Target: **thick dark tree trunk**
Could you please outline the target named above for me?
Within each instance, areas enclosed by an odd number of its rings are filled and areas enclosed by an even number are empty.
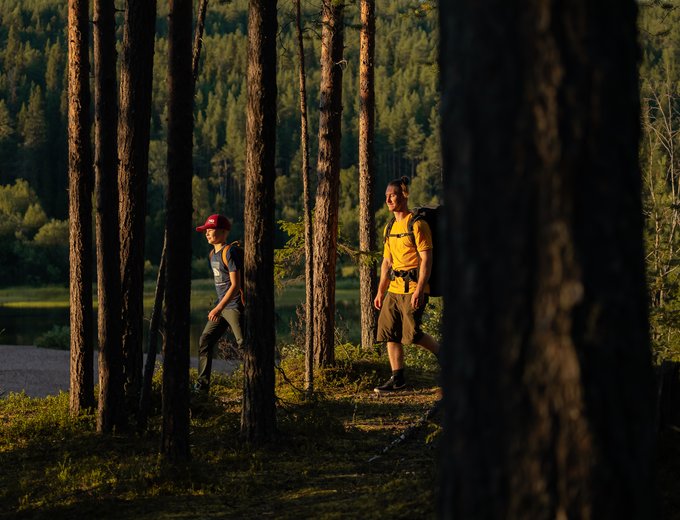
[[[638,157],[639,114],[635,1],[520,2],[441,2],[442,142],[448,222],[440,241],[448,246],[443,379],[446,415],[442,457],[441,517],[463,519],[654,518],[651,468],[654,406],[642,239],[642,219]]]
[[[376,313],[373,302],[377,290],[376,269],[375,261],[369,255],[376,248],[375,229],[375,217],[373,209],[375,171],[374,166],[375,106],[374,60],[375,50],[375,0],[361,0],[360,69],[360,79],[359,90],[360,102],[359,125],[359,192],[360,196],[359,247],[361,252],[360,265],[361,344],[364,349],[372,347],[375,341],[376,331]]]
[[[305,59],[300,0],[295,0],[296,22],[296,33],[299,67],[300,109],[301,117],[301,145],[302,165],[301,169],[303,185],[305,253],[305,341],[305,388],[309,395],[313,393],[314,368],[313,329],[313,239],[312,216],[312,201],[310,185],[309,142]]]
[[[185,461],[190,458],[189,435],[189,350],[192,200],[192,148],[193,116],[192,47],[192,0],[170,0],[169,29],[169,68],[168,155],[167,232],[168,236],[165,305],[165,321],[163,387],[163,415],[161,452],[168,460],[176,462]]]
[[[323,0],[323,25],[321,41],[321,74],[319,140],[317,167],[318,182],[315,206],[314,233],[314,354],[316,367],[328,366],[334,362],[335,290],[335,275],[337,248],[339,183],[342,104],[343,16],[344,4],[333,0]]]
[[[99,399],[97,431],[108,432],[124,426],[126,420],[124,412],[122,356],[121,349],[120,258],[118,215],[117,152],[117,113],[115,15],[114,0],[94,0],[95,115],[95,173],[97,272],[98,290],[99,387]]]
[[[277,0],[250,0],[249,5],[248,42],[248,97],[246,135],[247,139],[246,162],[245,233],[245,328],[244,385],[241,425],[242,436],[249,442],[262,443],[272,439],[276,431],[274,359],[275,348],[274,307],[274,199],[277,89],[276,70]]]
[[[68,0],[68,50],[69,54],[68,69],[68,158],[69,180],[69,235],[70,271],[70,413],[75,416],[85,410],[94,408],[92,286],[92,188],[93,180],[91,144],[90,140],[89,41],[89,0]]]
[[[151,99],[156,9],[156,0],[126,0],[121,67],[119,135],[118,140],[120,208],[120,243],[122,303],[122,349],[126,411],[133,416],[137,411],[141,390],[143,350],[143,323],[144,249],[151,105]]]

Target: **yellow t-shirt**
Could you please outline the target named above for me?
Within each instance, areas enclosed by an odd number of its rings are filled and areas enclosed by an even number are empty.
[[[384,250],[384,256],[391,255],[392,261],[392,268],[396,271],[406,271],[419,268],[420,264],[419,252],[433,249],[433,245],[430,227],[424,220],[417,220],[413,226],[413,237],[409,236],[397,237],[391,236],[385,241]],[[408,233],[408,223],[413,214],[409,215],[400,221],[395,221],[390,231],[390,235],[397,235],[403,233]],[[388,292],[404,294],[405,283],[402,278],[397,277],[389,283]],[[413,293],[417,285],[417,281],[410,280],[408,293]],[[429,293],[429,283],[425,288],[425,293]],[[383,235],[387,228],[386,225]]]

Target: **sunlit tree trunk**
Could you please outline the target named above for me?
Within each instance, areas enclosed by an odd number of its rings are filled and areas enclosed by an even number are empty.
[[[95,0],[94,7],[95,117],[95,177],[98,310],[99,366],[99,402],[97,429],[101,432],[108,432],[125,425],[121,344],[120,271],[120,257],[118,217],[117,146],[117,113],[115,15],[114,0]]]
[[[274,196],[276,133],[276,101],[277,97],[276,66],[277,0],[250,0],[248,30],[248,96],[246,134],[247,138],[246,161],[246,190],[244,220],[245,239],[245,327],[244,386],[241,425],[242,436],[249,442],[260,443],[272,439],[276,429],[274,378],[275,329],[274,324]]]
[[[373,302],[377,289],[375,261],[368,254],[374,251],[376,245],[375,232],[375,218],[373,207],[375,177],[374,162],[375,104],[374,64],[375,46],[375,0],[361,0],[360,71],[359,96],[360,100],[359,125],[359,193],[360,197],[359,248],[362,253],[359,269],[360,275],[361,339],[362,348],[366,349],[374,345],[376,330],[376,314]]]
[[[69,0],[68,5],[68,147],[69,193],[70,309],[70,415],[77,415],[85,410],[94,408],[92,288],[92,191],[93,177],[90,129],[89,54],[88,50],[89,32],[89,0]]]
[[[121,66],[119,134],[118,139],[120,210],[120,243],[122,303],[122,347],[125,399],[127,412],[132,415],[137,412],[141,389],[143,353],[143,308],[145,228],[151,107],[151,97],[156,11],[156,0],[126,0]]]
[[[321,367],[334,363],[335,292],[338,221],[338,212],[342,102],[343,21],[344,3],[333,0],[324,0],[323,4],[321,48],[321,72],[319,141],[317,167],[317,176],[318,182],[315,206],[314,227],[314,344],[315,367]]]
[[[442,149],[444,154],[446,221],[441,241],[447,248],[444,360],[445,430],[442,447],[441,517],[464,519],[586,519],[655,518],[651,470],[654,403],[643,254],[640,173],[638,163],[639,111],[635,1],[575,1],[568,4],[546,0],[534,2],[441,2]]]
[[[301,144],[302,166],[301,170],[303,185],[305,256],[305,387],[309,394],[313,393],[314,385],[313,312],[313,251],[312,200],[310,184],[309,146],[307,99],[305,60],[300,0],[295,0],[296,22],[296,33],[299,67],[300,110],[301,118]]]
[[[190,457],[189,434],[189,344],[191,268],[192,182],[193,89],[192,74],[192,0],[170,0],[169,23],[169,60],[168,83],[169,89],[168,122],[168,152],[167,232],[168,236],[166,262],[165,321],[163,380],[163,409],[161,450],[166,459],[176,462],[186,461]]]

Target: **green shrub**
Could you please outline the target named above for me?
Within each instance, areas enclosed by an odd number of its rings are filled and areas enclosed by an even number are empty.
[[[66,326],[58,326],[54,325],[51,330],[38,337],[36,340],[36,347],[63,350],[70,350],[70,327]]]

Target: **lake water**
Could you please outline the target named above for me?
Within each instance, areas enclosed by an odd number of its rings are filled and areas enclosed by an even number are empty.
[[[55,326],[69,326],[69,308],[35,308],[25,307],[19,308],[0,306],[0,344],[15,345],[35,345],[37,338],[49,331]],[[338,314],[336,325],[344,339],[355,343],[360,341],[359,311],[357,303],[343,302],[337,302]],[[291,335],[291,320],[295,321],[295,306],[277,306],[276,313],[277,342],[290,341]],[[192,311],[190,332],[191,338],[191,350],[195,353],[199,338],[207,319],[207,309],[200,309]],[[149,323],[146,318],[144,322],[146,336]],[[96,324],[96,313],[93,311],[93,324]]]

